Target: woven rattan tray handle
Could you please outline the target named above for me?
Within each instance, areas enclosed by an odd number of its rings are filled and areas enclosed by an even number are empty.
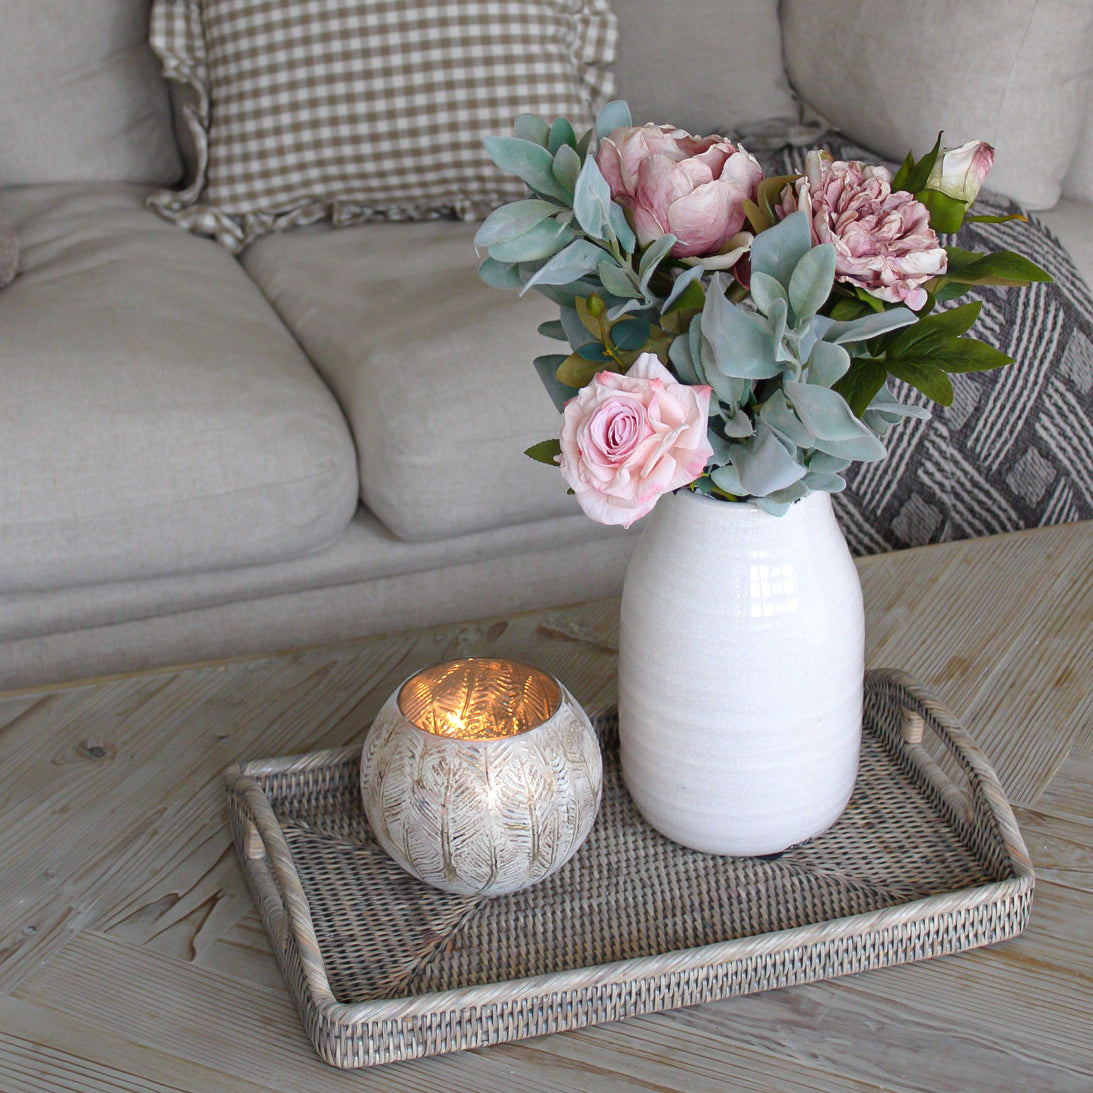
[[[1019,877],[1033,878],[1032,864],[1011,807],[995,772],[984,754],[933,693],[904,672],[892,669],[877,669],[866,672],[866,689],[888,696],[899,704],[899,730],[901,750],[916,768],[922,780],[932,788],[958,828],[970,835],[976,820],[996,825],[1011,859],[1011,864]],[[927,749],[927,732],[938,739],[963,774],[963,784],[958,785],[949,777]]]

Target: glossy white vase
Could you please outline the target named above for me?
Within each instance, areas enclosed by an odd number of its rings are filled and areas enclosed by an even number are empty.
[[[763,855],[778,853],[827,829],[844,810],[855,784],[860,746],[864,657],[864,616],[859,578],[826,493],[813,492],[776,518],[749,504],[723,502],[682,490],[659,500],[627,570],[622,601],[619,664],[620,749],[624,781],[641,813],[659,832],[690,848],[716,854]]]

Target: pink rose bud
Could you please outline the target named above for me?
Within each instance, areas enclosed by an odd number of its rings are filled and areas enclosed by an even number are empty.
[[[939,191],[950,197],[970,204],[976,199],[982,184],[993,165],[994,151],[992,146],[983,141],[969,141],[958,148],[942,150],[937,157],[926,184],[927,189]]]
[[[700,476],[712,451],[706,435],[711,387],[681,385],[652,353],[641,354],[625,375],[602,371],[565,406],[561,443],[561,473],[586,514],[600,523],[627,526],[648,513],[662,494],[688,484]]]
[[[725,268],[745,252],[752,237],[743,231],[746,223],[743,201],[756,200],[757,188],[763,177],[758,161],[743,149],[719,136],[699,138],[669,126],[648,126],[619,128],[601,140],[594,159],[608,183],[615,201],[629,211],[639,242],[644,246],[671,232],[677,240],[670,253],[676,257],[725,258],[716,268]]]

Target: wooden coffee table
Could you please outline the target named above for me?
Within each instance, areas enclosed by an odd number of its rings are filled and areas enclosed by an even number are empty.
[[[612,602],[377,639],[349,646],[150,673],[0,697],[0,1090],[176,1091],[493,1090],[924,1090],[1093,1090],[1093,524],[1085,523],[873,557],[859,563],[865,593],[869,665],[902,668],[934,688],[990,757],[1009,795],[1037,870],[1036,900],[1026,934],[989,949],[513,1044],[356,1072],[335,1071],[318,1060],[300,1026],[241,875],[226,827],[221,770],[233,761],[301,752],[358,741],[386,695],[416,667],[461,654],[490,653],[522,657],[559,676],[592,713],[613,704],[617,604]]]

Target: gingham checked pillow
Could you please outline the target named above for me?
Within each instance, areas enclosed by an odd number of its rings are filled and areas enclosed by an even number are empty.
[[[494,167],[481,146],[485,135],[508,132],[521,112],[588,123],[611,92],[617,22],[606,0],[153,0],[150,44],[163,61],[166,77],[182,84],[190,96],[182,114],[195,146],[196,174],[184,190],[153,193],[149,205],[186,228],[213,236],[235,252],[262,233],[327,218],[343,224],[376,218],[417,219],[452,213],[469,220],[523,194],[521,185]]]

